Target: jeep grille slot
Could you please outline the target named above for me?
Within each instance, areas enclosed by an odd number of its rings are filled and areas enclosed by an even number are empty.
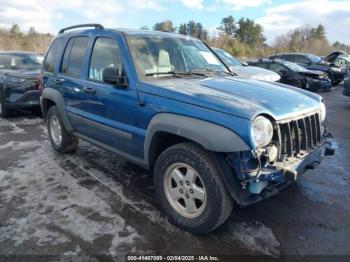
[[[306,151],[315,147],[321,142],[321,126],[320,121],[319,114],[313,114],[300,119],[293,120],[289,122],[283,123],[278,124],[277,129],[277,134],[279,145],[279,158],[281,159],[285,157],[292,157],[297,155],[302,151]]]

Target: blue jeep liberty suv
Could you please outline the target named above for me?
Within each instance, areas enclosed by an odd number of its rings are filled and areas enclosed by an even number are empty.
[[[117,29],[106,29],[100,24],[76,25],[62,29],[51,44],[45,57],[42,72],[43,92],[41,98],[42,110],[46,118],[49,137],[53,148],[62,154],[77,150],[79,138],[117,154],[129,161],[153,172],[155,194],[162,210],[175,225],[194,233],[205,233],[215,229],[228,218],[235,203],[241,206],[247,206],[274,195],[298,178],[306,169],[313,168],[326,155],[332,155],[334,151],[324,124],[326,113],[325,104],[319,95],[282,84],[245,79],[234,76],[206,44],[195,38],[171,33]],[[83,27],[94,27],[74,30]]]

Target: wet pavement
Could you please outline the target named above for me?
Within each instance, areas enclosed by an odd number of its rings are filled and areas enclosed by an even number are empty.
[[[45,124],[40,117],[30,112],[19,112],[7,119],[0,119],[0,257],[6,255],[62,255],[57,259],[63,261],[78,256],[84,260],[98,261],[107,259],[120,260],[127,254],[153,254],[256,255],[265,255],[273,257],[280,257],[286,255],[346,255],[350,258],[350,98],[342,96],[342,86],[331,92],[322,94],[328,107],[328,126],[335,138],[337,149],[335,157],[328,157],[314,170],[309,171],[291,186],[279,194],[263,202],[244,208],[236,208],[227,222],[217,230],[205,236],[196,236],[181,230],[170,224],[160,212],[155,202],[151,176],[144,170],[88,143],[80,141],[79,150],[74,154],[61,155],[53,151],[48,141]]]

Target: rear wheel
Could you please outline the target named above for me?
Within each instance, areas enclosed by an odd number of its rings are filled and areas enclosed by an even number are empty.
[[[225,222],[231,213],[233,207],[233,203],[227,192],[216,165],[211,154],[197,144],[187,142],[172,146],[164,151],[157,160],[154,170],[154,184],[156,195],[162,210],[169,218],[172,223],[188,231],[199,234],[208,232],[213,230]]]
[[[51,144],[54,149],[60,153],[68,153],[76,151],[76,150],[78,146],[78,138],[70,134],[69,133],[66,129],[60,116],[56,106],[51,106],[47,114],[47,127],[50,140]]]

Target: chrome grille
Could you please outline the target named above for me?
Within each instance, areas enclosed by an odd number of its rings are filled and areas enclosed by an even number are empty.
[[[277,125],[277,135],[279,150],[279,158],[290,157],[295,156],[302,151],[306,151],[311,149],[318,145],[321,141],[321,127],[320,118],[318,113],[310,115],[300,119],[296,119],[285,123],[281,123]]]

